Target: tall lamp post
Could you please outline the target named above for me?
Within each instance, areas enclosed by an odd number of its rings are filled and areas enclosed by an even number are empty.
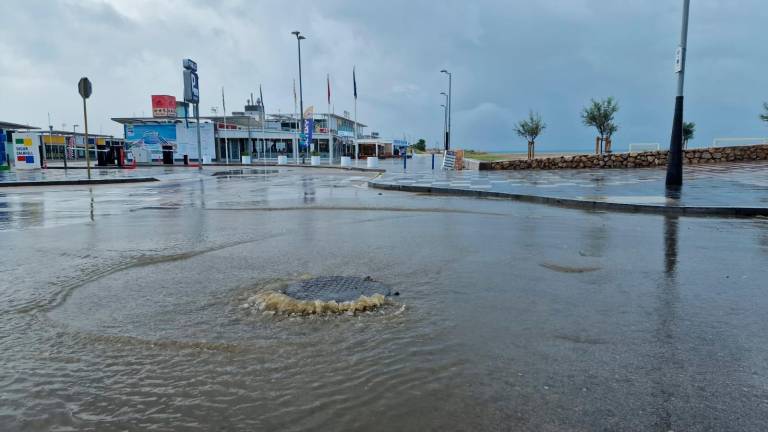
[[[447,128],[445,140],[445,150],[449,150],[450,148],[451,125],[452,107],[452,73],[444,69],[440,72],[447,75],[449,83],[448,92],[448,100],[447,107],[448,113]]]
[[[445,98],[445,104],[440,106],[444,106],[444,127],[443,136],[444,146],[444,150],[448,149],[447,133],[448,131],[448,116],[449,98],[448,94],[444,92],[440,92]]]
[[[293,31],[292,34],[296,36],[298,49],[298,58],[299,78],[299,82],[300,118],[300,123],[299,127],[302,132],[300,136],[304,135],[303,131],[304,127],[303,94],[302,79],[301,56],[301,41],[307,39],[298,31]],[[307,143],[308,148],[310,143]],[[303,136],[301,139],[305,139]]]
[[[683,182],[683,144],[684,84],[687,48],[688,27],[689,19],[690,0],[683,0],[683,15],[681,37],[680,45],[677,50],[675,66],[678,77],[677,93],[669,152],[666,181],[667,188],[678,188],[682,186]]]
[[[440,105],[443,109],[444,125],[443,130],[444,148],[445,146],[445,137],[447,125],[447,108],[446,104],[442,104]]]

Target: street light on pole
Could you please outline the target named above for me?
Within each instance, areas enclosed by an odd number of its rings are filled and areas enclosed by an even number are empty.
[[[447,133],[448,131],[448,119],[449,99],[449,95],[444,92],[440,92],[445,98],[445,104],[443,105],[444,109],[444,130],[443,134],[444,146],[444,150],[448,149]]]
[[[678,82],[673,123],[668,159],[666,182],[667,188],[678,188],[682,186],[683,180],[683,143],[684,101],[684,84],[686,61],[690,0],[683,0],[683,15],[680,45],[677,50],[675,66],[678,77]]]
[[[302,74],[301,59],[301,41],[306,39],[306,36],[301,35],[300,31],[294,31],[290,34],[296,35],[298,50],[298,57],[299,79],[299,88],[300,110],[300,123],[299,127],[303,135],[304,123],[303,98]],[[304,137],[301,139],[305,139]],[[307,145],[309,146],[309,142]]]
[[[444,69],[440,72],[447,75],[449,80],[448,95],[448,108],[447,106],[448,113],[447,128],[445,140],[445,150],[449,150],[450,148],[451,123],[452,109],[452,73]]]
[[[442,104],[440,105],[443,109],[444,124],[443,130],[444,148],[445,146],[445,140],[447,125],[447,106],[446,104]]]

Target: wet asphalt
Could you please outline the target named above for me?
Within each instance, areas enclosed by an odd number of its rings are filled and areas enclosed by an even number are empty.
[[[376,174],[293,168],[214,169],[201,173],[155,172],[161,181],[153,184],[15,188],[0,192],[0,360],[0,430],[281,430],[768,431],[768,270],[768,219],[693,218],[582,211],[504,201],[377,191],[366,186]],[[375,313],[333,317],[282,317],[244,311],[241,301],[277,280],[291,282],[309,276],[369,276],[401,294],[393,304]]]

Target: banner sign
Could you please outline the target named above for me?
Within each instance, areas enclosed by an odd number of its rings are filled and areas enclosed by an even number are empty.
[[[16,134],[13,141],[14,157],[14,165],[16,169],[21,170],[40,169],[40,160],[39,147],[35,144],[35,140],[33,136],[29,135]]]
[[[305,119],[304,133],[305,139],[304,146],[307,147],[311,145],[313,137],[314,123],[314,119],[312,118]]]
[[[1,128],[0,130],[0,169],[4,169],[3,168],[7,163],[6,152],[5,148],[6,136],[5,132]]]
[[[445,170],[462,170],[463,168],[464,150],[452,151],[444,151],[444,157],[442,169]]]
[[[164,95],[151,95],[152,109],[153,117],[170,117],[175,118],[177,115],[176,106],[177,108],[176,99],[174,96]]]
[[[163,146],[170,147],[174,150],[174,159],[182,159],[184,155],[188,155],[191,159],[198,159],[196,135],[196,127],[189,127],[183,123],[176,124],[138,124],[125,126],[125,134],[126,146],[136,154],[147,154],[149,160],[162,160]],[[210,161],[215,153],[214,128],[213,123],[200,123],[201,144],[204,158]],[[143,162],[145,158],[138,158]]]
[[[75,145],[75,138],[76,137],[72,136],[67,138],[67,142],[66,157],[69,159],[74,159],[75,155],[74,153]]]
[[[130,143],[130,146],[133,150],[139,148],[150,152],[152,161],[162,159],[163,146],[171,146],[176,151],[176,124],[162,124],[160,125],[132,125],[126,126],[126,133],[125,137],[126,141]]]

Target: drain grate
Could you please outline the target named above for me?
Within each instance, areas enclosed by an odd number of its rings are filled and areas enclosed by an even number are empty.
[[[284,294],[296,300],[309,301],[314,301],[316,300],[328,302],[332,301],[339,302],[347,302],[356,300],[363,296],[369,297],[378,294],[385,296],[391,296],[391,290],[382,283],[375,281],[368,277],[327,276],[314,278],[300,281],[286,287],[283,291]]]

